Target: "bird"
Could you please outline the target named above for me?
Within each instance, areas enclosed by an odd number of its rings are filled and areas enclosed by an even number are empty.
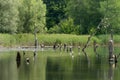
[[[30,62],[28,56],[26,59],[26,63],[29,64]]]

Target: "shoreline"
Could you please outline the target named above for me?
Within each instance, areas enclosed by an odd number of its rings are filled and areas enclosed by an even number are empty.
[[[62,47],[65,43],[68,46],[72,45],[73,46],[84,46],[86,43],[89,36],[90,35],[81,35],[65,34],[37,34],[37,43],[39,46],[42,45],[48,46],[52,46],[56,44],[57,44],[61,45],[62,43]],[[34,41],[34,36],[33,34],[29,34],[26,33],[22,34],[0,34],[1,38],[0,36],[0,48],[5,48],[3,47],[7,48],[5,47],[9,48],[12,48],[24,46],[30,46],[30,47],[34,45],[35,39]],[[109,39],[109,35],[108,34],[106,38],[106,35],[96,35],[98,36],[93,36],[90,41],[89,45],[92,46],[94,41],[96,41],[97,44],[101,46],[107,46],[108,44]],[[118,35],[114,35],[114,46],[120,46],[120,36]]]

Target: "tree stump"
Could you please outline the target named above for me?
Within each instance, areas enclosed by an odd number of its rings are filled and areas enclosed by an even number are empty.
[[[113,40],[109,40],[108,46],[109,52],[109,61],[114,61],[115,57],[113,54],[114,49],[113,44]]]

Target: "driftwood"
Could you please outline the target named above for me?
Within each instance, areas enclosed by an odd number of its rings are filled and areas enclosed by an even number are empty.
[[[100,26],[104,26],[105,27],[106,26],[107,27],[111,24],[106,24],[106,22],[108,19],[105,14],[104,18],[102,18],[100,22],[94,32],[95,33],[93,33],[89,36],[87,41],[85,45],[82,50],[84,52],[87,47],[88,46],[91,39],[96,33],[100,28]],[[113,38],[113,35],[111,35],[111,38]],[[86,54],[85,53],[85,55],[86,55]]]
[[[85,45],[82,50],[86,57],[88,57],[88,56],[85,51],[85,50],[88,46],[90,41],[94,34],[93,34],[89,36],[87,41]]]
[[[86,49],[88,45],[90,41],[90,40],[92,37],[92,36],[91,34],[88,38],[88,39],[85,45],[82,50],[84,53],[85,47]]]
[[[104,19],[102,19],[101,22],[100,22],[95,30],[96,31],[89,36],[87,41],[85,45],[82,50],[85,55],[86,57],[87,55],[88,54],[84,53],[86,48],[87,48],[92,37],[96,34],[97,30],[99,30],[101,25],[102,24]]]

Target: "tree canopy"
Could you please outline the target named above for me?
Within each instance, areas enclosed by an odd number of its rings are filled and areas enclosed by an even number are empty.
[[[5,33],[15,33],[17,30],[17,26],[18,24],[17,23],[19,19],[18,14],[18,9],[17,11],[18,7],[19,4],[17,0],[0,0],[0,32]]]
[[[43,0],[46,5],[47,10],[46,17],[46,25],[48,29],[49,29],[59,23],[60,23],[61,20],[66,18],[66,12],[67,2],[70,0]]]
[[[40,0],[21,0],[21,4],[19,8],[19,12],[20,14],[19,15],[20,19],[19,28],[18,26],[18,31],[20,31],[21,33],[21,31],[26,33],[33,32],[36,27],[38,31],[36,32],[43,32],[45,28],[46,22],[46,17],[45,19],[46,12],[46,8],[45,4],[42,4],[44,3]]]
[[[100,21],[102,17],[102,15],[100,11],[99,12],[100,6],[100,1],[96,0],[77,0],[73,1],[75,0],[70,0],[70,1],[67,8],[68,12],[66,13],[74,19],[75,26],[76,25],[81,25],[82,26],[81,30],[82,28],[82,34],[88,34],[90,29],[93,27],[96,27]]]
[[[33,33],[34,31],[39,32],[57,33],[74,34],[89,34],[96,29],[99,23],[101,22],[100,28],[98,32],[97,30],[97,34],[103,34],[112,30],[114,31],[114,33],[120,34],[120,27],[119,29],[120,23],[120,1],[118,0],[0,0],[0,32],[3,33]]]

